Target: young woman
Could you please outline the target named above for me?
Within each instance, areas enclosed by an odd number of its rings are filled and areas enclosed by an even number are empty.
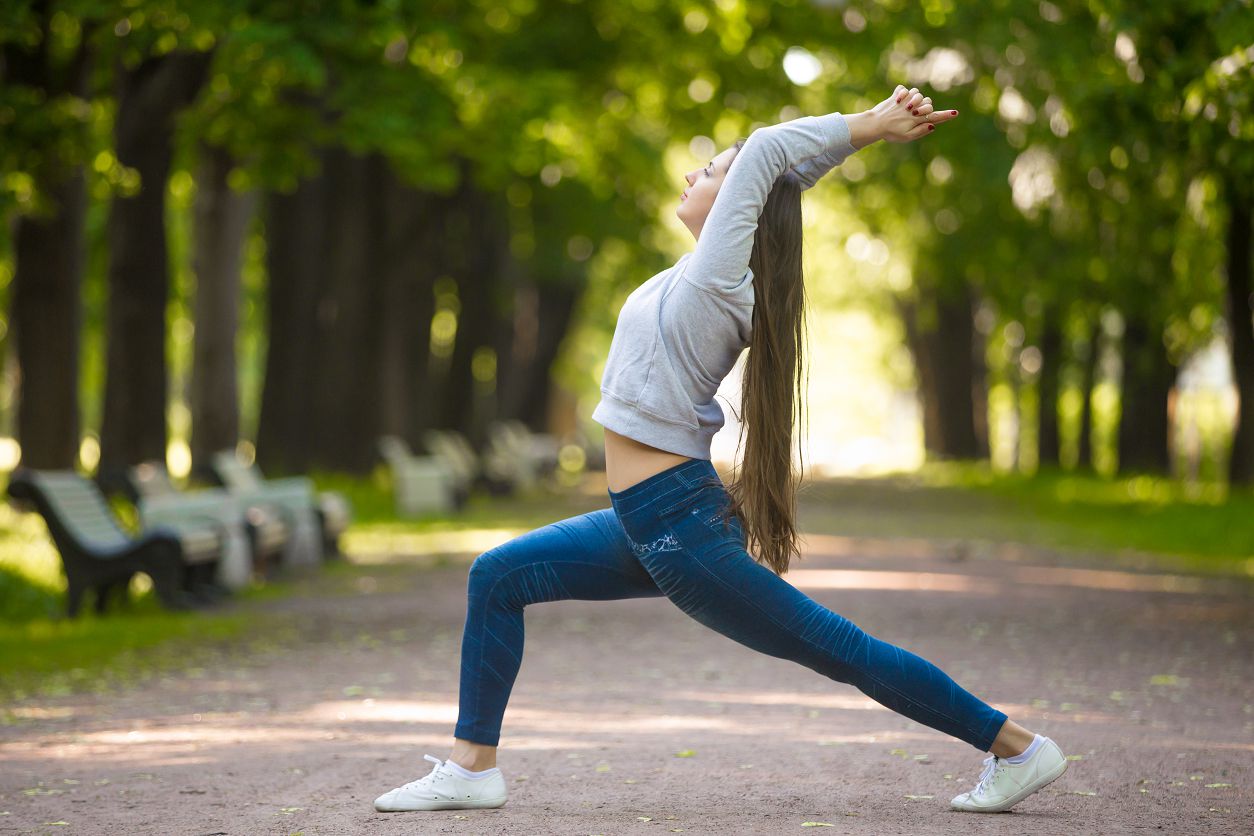
[[[506,781],[495,764],[502,717],[522,660],[526,605],[564,599],[599,600],[665,596],[699,622],[753,649],[801,664],[858,690],[899,713],[991,753],[975,787],[950,801],[956,810],[1001,812],[1058,778],[1068,765],[1057,744],[1020,726],[964,689],[927,660],[874,637],[781,579],[798,550],[791,445],[800,389],[802,339],[801,192],[857,150],[878,140],[906,143],[927,135],[958,112],[937,110],[917,89],[901,87],[868,112],[801,118],[757,130],[689,175],[676,213],[697,239],[694,250],[632,292],[619,315],[593,418],[604,426],[610,507],[542,527],[478,556],[468,572],[468,607],[461,652],[459,715],[449,759],[424,756],[435,765],[430,774],[384,794],[374,804],[382,812],[497,807],[506,803]],[[742,395],[747,440],[740,476],[725,486],[710,462],[711,438],[725,421],[714,391],[748,345]]]

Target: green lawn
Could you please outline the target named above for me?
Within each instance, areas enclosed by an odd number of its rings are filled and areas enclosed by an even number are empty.
[[[1142,476],[1113,480],[1048,471],[1029,476],[995,474],[983,466],[966,464],[935,464],[915,473],[870,480],[831,480],[806,486],[802,521],[808,531],[864,536],[898,536],[1009,542],[1085,552],[1135,552],[1161,556],[1161,566],[1208,573],[1254,575],[1254,490],[1230,491],[1219,485],[1189,487],[1173,481]]]

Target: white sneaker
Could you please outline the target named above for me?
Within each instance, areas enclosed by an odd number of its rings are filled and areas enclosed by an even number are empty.
[[[430,774],[386,793],[374,801],[375,810],[382,812],[394,812],[502,807],[507,799],[506,782],[499,768],[493,767],[487,776],[476,779],[468,779],[451,769],[446,762],[426,753],[423,758],[436,764]]]
[[[985,768],[975,788],[968,792],[962,793],[951,800],[951,807],[957,810],[988,813],[1005,811],[1026,797],[1047,785],[1062,775],[1068,767],[1068,762],[1058,746],[1052,739],[1045,737],[1038,749],[1026,762],[1015,764],[991,755],[984,760]]]

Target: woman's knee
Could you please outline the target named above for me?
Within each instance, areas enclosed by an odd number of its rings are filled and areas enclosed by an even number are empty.
[[[492,589],[507,572],[507,562],[506,555],[500,546],[480,554],[472,563],[468,575],[468,588],[471,593],[486,593]]]

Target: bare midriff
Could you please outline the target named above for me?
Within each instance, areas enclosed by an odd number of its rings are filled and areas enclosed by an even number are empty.
[[[689,461],[690,457],[655,448],[614,432],[606,428],[604,432],[606,467],[608,486],[611,491],[619,492],[673,466]]]

